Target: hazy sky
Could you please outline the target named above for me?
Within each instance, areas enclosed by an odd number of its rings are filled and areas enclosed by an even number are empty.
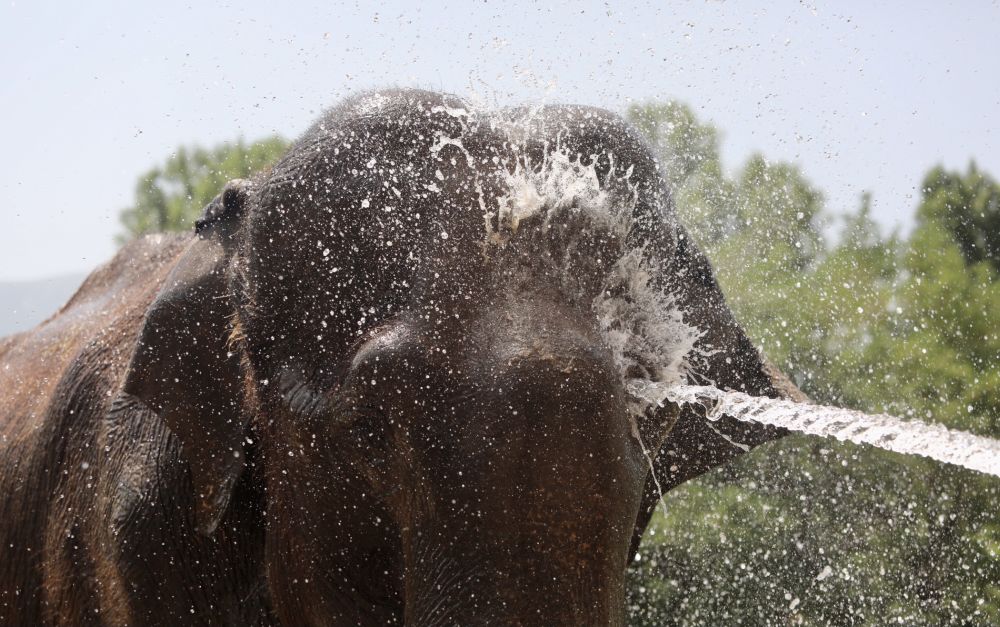
[[[0,10],[0,138],[0,280],[34,278],[89,269],[112,255],[119,210],[130,202],[136,177],[183,143],[212,144],[242,136],[251,139],[276,132],[292,139],[322,110],[349,93],[381,85],[419,86],[453,92],[490,105],[545,101],[595,104],[619,110],[636,100],[681,98],[723,130],[723,156],[730,170],[758,149],[772,159],[796,161],[824,193],[834,214],[855,209],[862,190],[874,192],[876,218],[889,229],[910,222],[922,173],[937,162],[964,169],[970,158],[1000,177],[1000,38],[998,2],[765,2],[699,2],[599,3],[595,2],[311,3],[240,2],[208,8],[207,3],[6,1]]]

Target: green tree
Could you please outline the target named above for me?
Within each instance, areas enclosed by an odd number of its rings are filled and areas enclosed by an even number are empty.
[[[674,198],[676,209],[682,222],[718,265],[727,265],[723,248],[738,250],[740,255],[752,254],[755,259],[765,257],[782,267],[803,268],[816,258],[823,245],[821,233],[823,213],[823,197],[802,175],[797,167],[784,163],[770,163],[761,155],[752,156],[732,181],[723,174],[718,145],[718,132],[710,125],[699,122],[690,107],[675,101],[664,104],[652,103],[631,106],[625,115],[646,136],[660,163]]]
[[[979,171],[975,163],[971,163],[966,174],[946,171],[943,167],[936,167],[925,176],[922,188],[923,199],[917,215],[924,221],[938,221],[950,233],[957,243],[966,261],[971,264],[989,259],[995,269],[1000,270],[1000,187],[992,177]]]
[[[679,102],[636,104],[628,109],[626,116],[645,136],[656,154],[683,221],[697,241],[706,245],[722,240],[736,230],[738,217],[732,210],[735,186],[723,176],[718,145],[718,133],[714,127],[699,122],[691,108]]]
[[[167,159],[163,165],[155,167],[142,176],[136,184],[134,204],[122,210],[120,218],[124,231],[116,237],[120,243],[146,233],[185,230],[191,228],[204,206],[214,198],[228,181],[235,178],[244,178],[274,163],[286,150],[288,143],[282,138],[275,136],[247,144],[241,139],[234,143],[227,143],[208,149],[197,147],[181,147]]]
[[[870,217],[870,198],[864,195],[858,212],[847,215],[835,245],[823,240],[821,227],[827,219],[821,197],[796,168],[754,156],[730,179],[719,174],[717,132],[698,122],[687,107],[635,107],[628,113],[650,137],[650,141],[674,178],[676,209],[711,258],[730,304],[754,341],[815,400],[871,411],[888,411],[1000,438],[1000,333],[995,317],[1000,309],[995,250],[996,184],[972,166],[965,176],[936,169],[927,175],[915,231],[907,238],[883,237]],[[921,459],[793,435],[678,488],[665,497],[669,515],[656,514],[628,590],[632,625],[877,625],[891,623],[929,625],[1000,624],[1000,524],[996,523],[997,480]],[[692,149],[697,158],[685,160],[670,155]]]

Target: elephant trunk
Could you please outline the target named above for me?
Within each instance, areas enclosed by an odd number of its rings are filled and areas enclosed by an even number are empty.
[[[561,318],[560,326],[535,321],[532,333],[510,333],[491,357],[489,385],[477,392],[465,420],[448,421],[450,436],[411,441],[416,452],[433,448],[435,458],[416,456],[415,465],[434,469],[412,493],[427,495],[417,515],[404,528],[406,624],[621,625],[624,620],[624,575],[631,531],[637,514],[646,469],[637,440],[633,439],[620,377],[607,355],[586,332],[577,332]]]
[[[624,618],[624,571],[625,549],[594,545],[591,533],[580,525],[577,532],[569,530],[566,523],[556,524],[523,520],[514,511],[509,519],[486,525],[474,525],[455,533],[454,525],[442,525],[432,532],[423,532],[415,544],[415,563],[406,578],[406,625],[448,624],[461,625],[622,625]],[[557,534],[565,534],[572,542],[552,541]]]

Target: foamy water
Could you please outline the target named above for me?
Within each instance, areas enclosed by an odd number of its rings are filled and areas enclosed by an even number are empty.
[[[687,322],[673,295],[659,286],[666,283],[658,274],[664,265],[648,259],[643,246],[625,245],[632,227],[636,196],[635,188],[629,180],[632,170],[625,165],[623,174],[608,187],[600,184],[593,164],[585,165],[556,147],[539,164],[519,162],[514,172],[505,178],[509,192],[501,198],[497,211],[485,214],[487,246],[504,246],[515,237],[532,237],[534,233],[524,233],[523,223],[530,223],[529,230],[546,231],[553,222],[577,224],[581,237],[597,232],[605,234],[609,243],[614,241],[613,259],[603,261],[599,288],[592,294],[568,294],[574,298],[589,298],[603,339],[611,350],[629,397],[629,405],[633,418],[642,416],[649,407],[663,404],[666,389],[685,380],[689,368],[688,357],[696,353],[695,344],[704,332]],[[588,260],[570,254],[575,244],[568,240],[562,265],[554,275],[563,277],[561,288],[571,292],[578,288],[577,277],[591,273]]]
[[[670,389],[667,396],[675,403],[697,407],[703,411],[709,420],[716,420],[723,416],[729,416],[737,420],[781,427],[797,432],[867,445],[899,453],[926,457],[942,462],[1000,477],[1000,441],[916,420],[904,420],[887,414],[872,414],[841,408],[753,396],[737,392],[726,392],[714,387],[680,385]]]

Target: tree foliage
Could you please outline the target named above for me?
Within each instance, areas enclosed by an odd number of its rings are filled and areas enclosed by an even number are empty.
[[[869,216],[870,198],[864,195],[857,211],[844,217],[836,241],[825,241],[823,225],[830,221],[821,196],[795,166],[753,156],[730,178],[721,173],[716,130],[699,122],[688,107],[676,103],[633,107],[627,115],[646,133],[672,183],[678,213],[712,260],[729,302],[754,341],[816,401],[931,421],[1000,438],[1000,311],[998,189],[993,179],[973,166],[964,174],[936,168],[926,175],[915,228],[908,238],[882,235]],[[665,497],[669,516],[657,515],[643,545],[630,590],[630,621],[637,625],[879,625],[883,624],[934,625],[994,624],[1000,621],[1000,527],[995,515],[1000,481],[929,461],[850,445],[793,436],[755,451],[737,463],[690,482]]]
[[[227,181],[236,178],[245,178],[270,165],[284,153],[288,144],[284,139],[275,136],[248,144],[242,139],[207,149],[198,147],[180,147],[160,166],[155,167],[140,177],[136,185],[134,203],[119,214],[124,231],[117,238],[122,242],[146,233],[185,230],[191,228],[204,206],[219,193]]]
[[[972,264],[982,261],[990,261],[994,268],[1000,270],[1000,186],[988,175],[981,172],[972,162],[966,174],[946,171],[943,167],[935,167],[925,176],[923,184],[923,200],[917,215],[922,222],[937,222],[948,231],[958,246],[967,263]]]

